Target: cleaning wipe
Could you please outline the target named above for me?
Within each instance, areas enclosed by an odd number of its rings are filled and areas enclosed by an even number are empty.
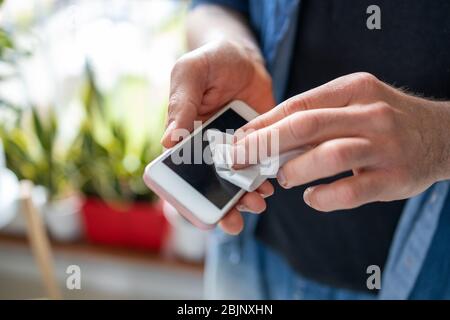
[[[206,133],[210,148],[214,165],[217,173],[220,177],[249,192],[256,190],[266,179],[276,177],[278,171],[281,166],[288,161],[303,153],[308,149],[304,148],[289,151],[277,156],[270,157],[262,161],[258,164],[252,165],[243,169],[235,170],[232,167],[232,157],[231,152],[233,139],[233,135],[213,129],[209,129]]]

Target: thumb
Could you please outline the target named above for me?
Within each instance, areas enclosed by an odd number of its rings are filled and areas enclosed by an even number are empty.
[[[182,58],[177,62],[172,71],[171,78],[171,83],[168,113],[167,128],[161,140],[163,147],[170,148],[177,144],[180,139],[180,135],[174,135],[174,130],[181,129],[192,131],[194,122],[198,115],[198,110],[201,105],[206,86],[207,74],[204,70],[206,70],[201,58],[189,57]]]

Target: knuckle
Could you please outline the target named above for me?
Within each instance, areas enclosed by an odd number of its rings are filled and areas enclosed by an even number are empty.
[[[326,156],[326,160],[331,168],[334,168],[339,169],[344,167],[350,156],[350,152],[336,144],[331,144],[327,146]]]
[[[303,115],[299,115],[297,123],[298,121],[302,125],[297,125],[297,130],[301,130],[301,134],[306,137],[311,136],[315,134],[320,130],[320,126],[321,122],[319,117],[315,114],[301,114]]]
[[[311,105],[310,100],[307,96],[303,94],[300,94],[287,100],[283,103],[282,108],[283,111],[285,116],[288,116],[300,111],[308,110],[310,105]]]
[[[320,130],[322,122],[320,117],[314,114],[299,113],[295,115],[287,118],[288,128],[289,132],[288,133],[291,139],[294,141],[305,138],[306,137],[310,137],[314,135]]]
[[[285,101],[282,106],[282,109],[284,113],[285,118],[286,117],[298,111],[296,102],[294,98],[292,98]]]
[[[290,137],[290,139],[294,141],[299,139],[299,132],[298,128],[297,119],[292,117],[288,117],[288,133]]]
[[[173,94],[169,97],[168,106],[168,112],[169,116],[173,115],[174,112],[176,112],[178,105],[179,107],[179,102],[180,100],[177,95],[178,94]]]
[[[171,72],[171,76],[172,80],[174,78],[184,70],[189,62],[189,58],[188,58],[184,55],[177,60],[174,65]]]
[[[376,78],[373,74],[366,72],[361,72],[354,74],[354,78],[355,82],[361,85],[370,86],[375,85],[378,81],[377,76]]]
[[[217,39],[219,40],[212,41],[211,44],[212,50],[218,50],[216,51],[227,50],[229,54],[232,50],[234,52],[238,52],[240,48],[240,46],[235,42],[229,39]]]
[[[353,86],[362,91],[366,93],[370,93],[371,92],[376,88],[379,83],[379,82],[378,78],[373,75],[373,74],[365,72],[358,72],[360,73],[353,74]]]
[[[262,114],[262,115],[258,117],[251,122],[253,126],[249,129],[244,130],[243,134],[249,134],[253,132],[254,132],[255,129],[252,128],[265,128],[271,125],[271,117],[267,114]]]
[[[178,77],[182,77],[188,74],[191,78],[194,75],[192,74],[205,76],[208,64],[207,54],[204,52],[197,52],[194,51],[187,53],[180,57],[175,63],[172,69],[171,74],[172,81]]]
[[[394,129],[395,129],[396,125],[395,116],[395,110],[388,104],[384,102],[379,102],[372,106],[371,111],[373,117],[379,126],[383,131],[390,131]]]
[[[315,114],[301,113],[297,113],[297,114],[289,118],[289,128],[291,133],[291,137],[296,140],[307,137],[311,137],[317,133],[320,129],[321,123],[321,118]]]

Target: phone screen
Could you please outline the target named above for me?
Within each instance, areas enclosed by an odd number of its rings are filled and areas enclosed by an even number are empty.
[[[211,160],[211,153],[208,146],[208,142],[204,137],[204,133],[209,129],[216,129],[225,133],[227,129],[236,130],[248,122],[232,109],[229,109],[222,114],[201,130],[180,148],[174,151],[180,159],[188,152],[190,159],[189,163],[175,163],[172,158],[171,154],[162,162],[193,187],[217,207],[221,209],[242,189],[221,178],[217,174],[214,165],[210,162],[204,161],[209,157]]]

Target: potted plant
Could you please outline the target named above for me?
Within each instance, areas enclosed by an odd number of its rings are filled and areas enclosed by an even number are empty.
[[[13,172],[6,167],[6,161],[2,142],[0,138],[0,228],[9,224],[14,217],[17,210],[17,200],[19,196],[19,181]],[[8,33],[4,29],[0,28],[0,62],[5,64],[8,51],[12,51],[13,47],[13,43]],[[0,100],[0,114],[8,111],[15,110],[15,108],[1,98]],[[2,72],[1,79],[5,76]],[[2,3],[0,0],[0,7]]]
[[[76,170],[74,164],[70,162],[65,151],[57,141],[58,129],[58,121],[54,111],[49,109],[45,118],[40,115],[36,107],[32,107],[28,110],[22,111],[15,125],[9,127],[3,123],[0,128],[0,136],[4,145],[7,167],[16,174],[19,179],[31,180],[36,186],[34,193],[41,210],[45,214],[44,218],[52,237],[61,241],[72,241],[80,238],[80,224],[79,219],[80,199],[69,179],[72,171]],[[17,217],[10,229],[20,233],[23,228],[20,217]]]
[[[146,92],[145,80],[133,77],[126,77],[120,80],[110,95],[102,94],[96,84],[93,72],[88,63],[86,70],[86,82],[82,97],[85,115],[78,135],[72,148],[71,158],[75,160],[78,171],[77,181],[85,197],[82,210],[84,226],[87,238],[93,242],[113,245],[137,247],[147,249],[158,250],[162,247],[168,230],[168,226],[157,198],[143,183],[142,176],[145,166],[161,152],[159,140],[163,129],[163,115],[160,109],[153,114],[154,124],[147,127],[146,132],[133,132],[133,128],[139,124],[130,122],[126,119],[133,115],[132,106],[136,111],[136,105],[140,104],[142,108],[148,108],[148,99],[142,97]],[[148,123],[137,113],[140,122]]]
[[[31,180],[36,186],[31,194],[35,203],[45,215],[45,219],[53,237],[59,240],[74,240],[80,236],[80,224],[78,220],[79,202],[78,198],[73,191],[67,178],[73,168],[64,156],[68,155],[60,147],[57,137],[59,130],[56,114],[50,107],[45,117],[39,114],[37,106],[31,106],[27,108],[19,107],[0,97],[1,120],[0,125],[0,137],[4,145],[6,167],[12,171],[18,178]],[[16,64],[19,59],[29,55],[29,53],[15,46],[11,36],[6,30],[0,28],[0,61],[8,72],[2,72],[1,80],[18,77]],[[13,220],[6,229],[15,233],[23,233],[25,229],[24,221],[15,211]]]

